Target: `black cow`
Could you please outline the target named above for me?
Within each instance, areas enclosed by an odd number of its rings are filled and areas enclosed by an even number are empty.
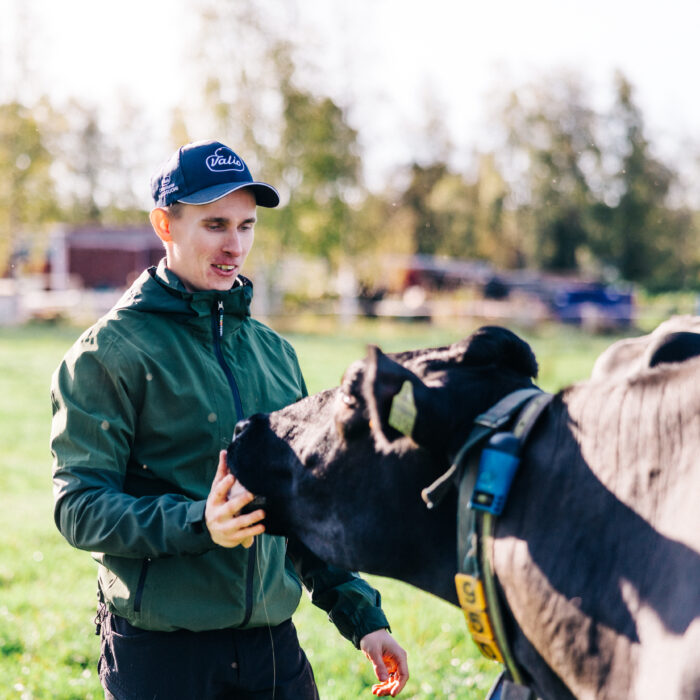
[[[492,557],[513,650],[528,682],[540,698],[700,698],[700,358],[642,369],[632,376],[612,376],[577,384],[558,393],[531,433],[503,515],[497,521]],[[293,536],[321,557],[338,566],[396,578],[457,604],[453,580],[456,569],[456,494],[453,489],[435,510],[427,510],[420,492],[446,470],[471,429],[475,417],[511,391],[529,386],[538,369],[529,345],[504,328],[488,327],[449,347],[385,355],[375,348],[347,370],[341,385],[269,415],[257,415],[239,426],[228,453],[229,466],[248,489],[267,498],[267,531]],[[386,420],[393,398],[407,378],[412,384],[418,413],[410,438],[399,434]]]

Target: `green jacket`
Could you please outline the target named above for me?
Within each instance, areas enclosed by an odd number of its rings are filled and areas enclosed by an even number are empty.
[[[387,626],[378,593],[359,577],[324,564],[302,549],[290,558],[284,538],[261,535],[251,548],[222,548],[213,543],[204,524],[204,506],[216,469],[219,451],[227,447],[237,421],[254,413],[275,411],[305,396],[306,389],[293,347],[273,331],[250,317],[252,286],[246,279],[227,292],[187,292],[177,277],[162,264],[143,273],[111,311],[78,339],[54,374],[52,384],[53,419],[51,436],[56,525],[72,546],[90,551],[98,562],[99,595],[110,610],[142,628],[154,630],[194,630],[275,625],[287,620],[298,606],[302,580],[316,605],[326,610],[342,634],[356,644],[368,632]]]

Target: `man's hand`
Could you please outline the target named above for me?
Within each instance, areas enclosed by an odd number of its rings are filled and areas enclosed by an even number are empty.
[[[263,510],[257,510],[249,514],[237,515],[240,510],[255,497],[241,485],[229,471],[226,462],[226,451],[222,450],[219,454],[219,463],[205,507],[205,520],[207,528],[213,541],[217,544],[224,547],[234,547],[240,544],[247,548],[251,546],[255,535],[261,534],[265,529],[263,524],[259,522],[266,516]]]
[[[366,635],[361,639],[360,648],[372,663],[377,677],[380,682],[372,686],[372,693],[378,696],[390,696],[395,697],[404,687],[409,677],[407,658],[406,652],[393,638],[386,629],[380,629]]]

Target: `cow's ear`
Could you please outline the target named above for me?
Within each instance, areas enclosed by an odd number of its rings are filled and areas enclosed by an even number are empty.
[[[390,443],[405,435],[420,443],[419,433],[422,434],[426,416],[434,416],[437,410],[434,394],[414,373],[388,357],[375,346],[369,346],[365,366],[363,393],[367,405],[372,432],[380,445],[384,442]]]
[[[513,370],[528,377],[536,377],[538,372],[538,366],[533,352],[529,345],[515,334],[507,329],[496,326],[485,326],[480,328],[467,338],[456,344],[459,362],[464,365],[477,367],[496,364]]]
[[[417,413],[416,399],[416,388],[420,394],[421,380],[409,370],[388,357],[376,346],[369,346],[366,360],[363,387],[363,393],[368,407],[371,426],[374,434],[382,436],[391,442],[405,435],[410,436]],[[401,398],[397,400],[397,407],[392,415],[394,400],[403,390]],[[402,419],[397,421],[398,410],[402,413]],[[403,406],[398,409],[398,402]]]
[[[679,331],[666,334],[650,345],[645,354],[645,364],[649,367],[654,367],[659,364],[664,363],[673,363],[682,362],[693,357],[700,355],[700,334],[693,332]]]
[[[368,409],[373,432],[384,437],[390,442],[406,435],[410,436],[417,413],[417,407],[415,403],[415,389],[423,383],[409,370],[385,355],[378,347],[370,345],[365,363],[363,392]],[[403,416],[403,425],[395,420],[396,409],[392,421],[392,407],[395,399],[402,390]]]

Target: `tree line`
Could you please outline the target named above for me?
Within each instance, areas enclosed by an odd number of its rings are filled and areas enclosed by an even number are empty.
[[[200,95],[173,112],[170,128],[172,147],[211,133],[240,150],[251,168],[278,186],[287,205],[265,214],[265,236],[259,239],[260,254],[272,265],[290,251],[321,257],[336,267],[344,262],[357,264],[385,253],[432,254],[487,261],[503,269],[532,268],[630,281],[651,289],[700,289],[700,217],[683,198],[680,173],[656,154],[630,81],[622,74],[614,75],[612,108],[603,113],[592,108],[580,76],[567,74],[522,85],[501,95],[493,122],[494,148],[474,152],[469,172],[461,172],[450,162],[447,129],[436,114],[426,125],[425,139],[434,141],[433,158],[397,165],[395,174],[381,191],[370,191],[363,183],[362,154],[358,131],[349,121],[349,106],[311,86],[298,66],[303,62],[302,48],[287,38],[273,36],[260,17],[240,4],[211,3],[200,10],[200,30],[208,37],[237,35],[247,46],[212,40],[199,43]],[[123,103],[119,133],[105,131],[97,109],[75,101],[59,108],[43,98],[30,105],[13,100],[0,105],[0,269],[9,276],[21,241],[33,241],[24,259],[40,259],[46,244],[45,233],[52,223],[85,224],[145,223],[145,213],[132,184],[145,165],[137,160],[150,136],[147,127],[138,125],[139,106]]]

